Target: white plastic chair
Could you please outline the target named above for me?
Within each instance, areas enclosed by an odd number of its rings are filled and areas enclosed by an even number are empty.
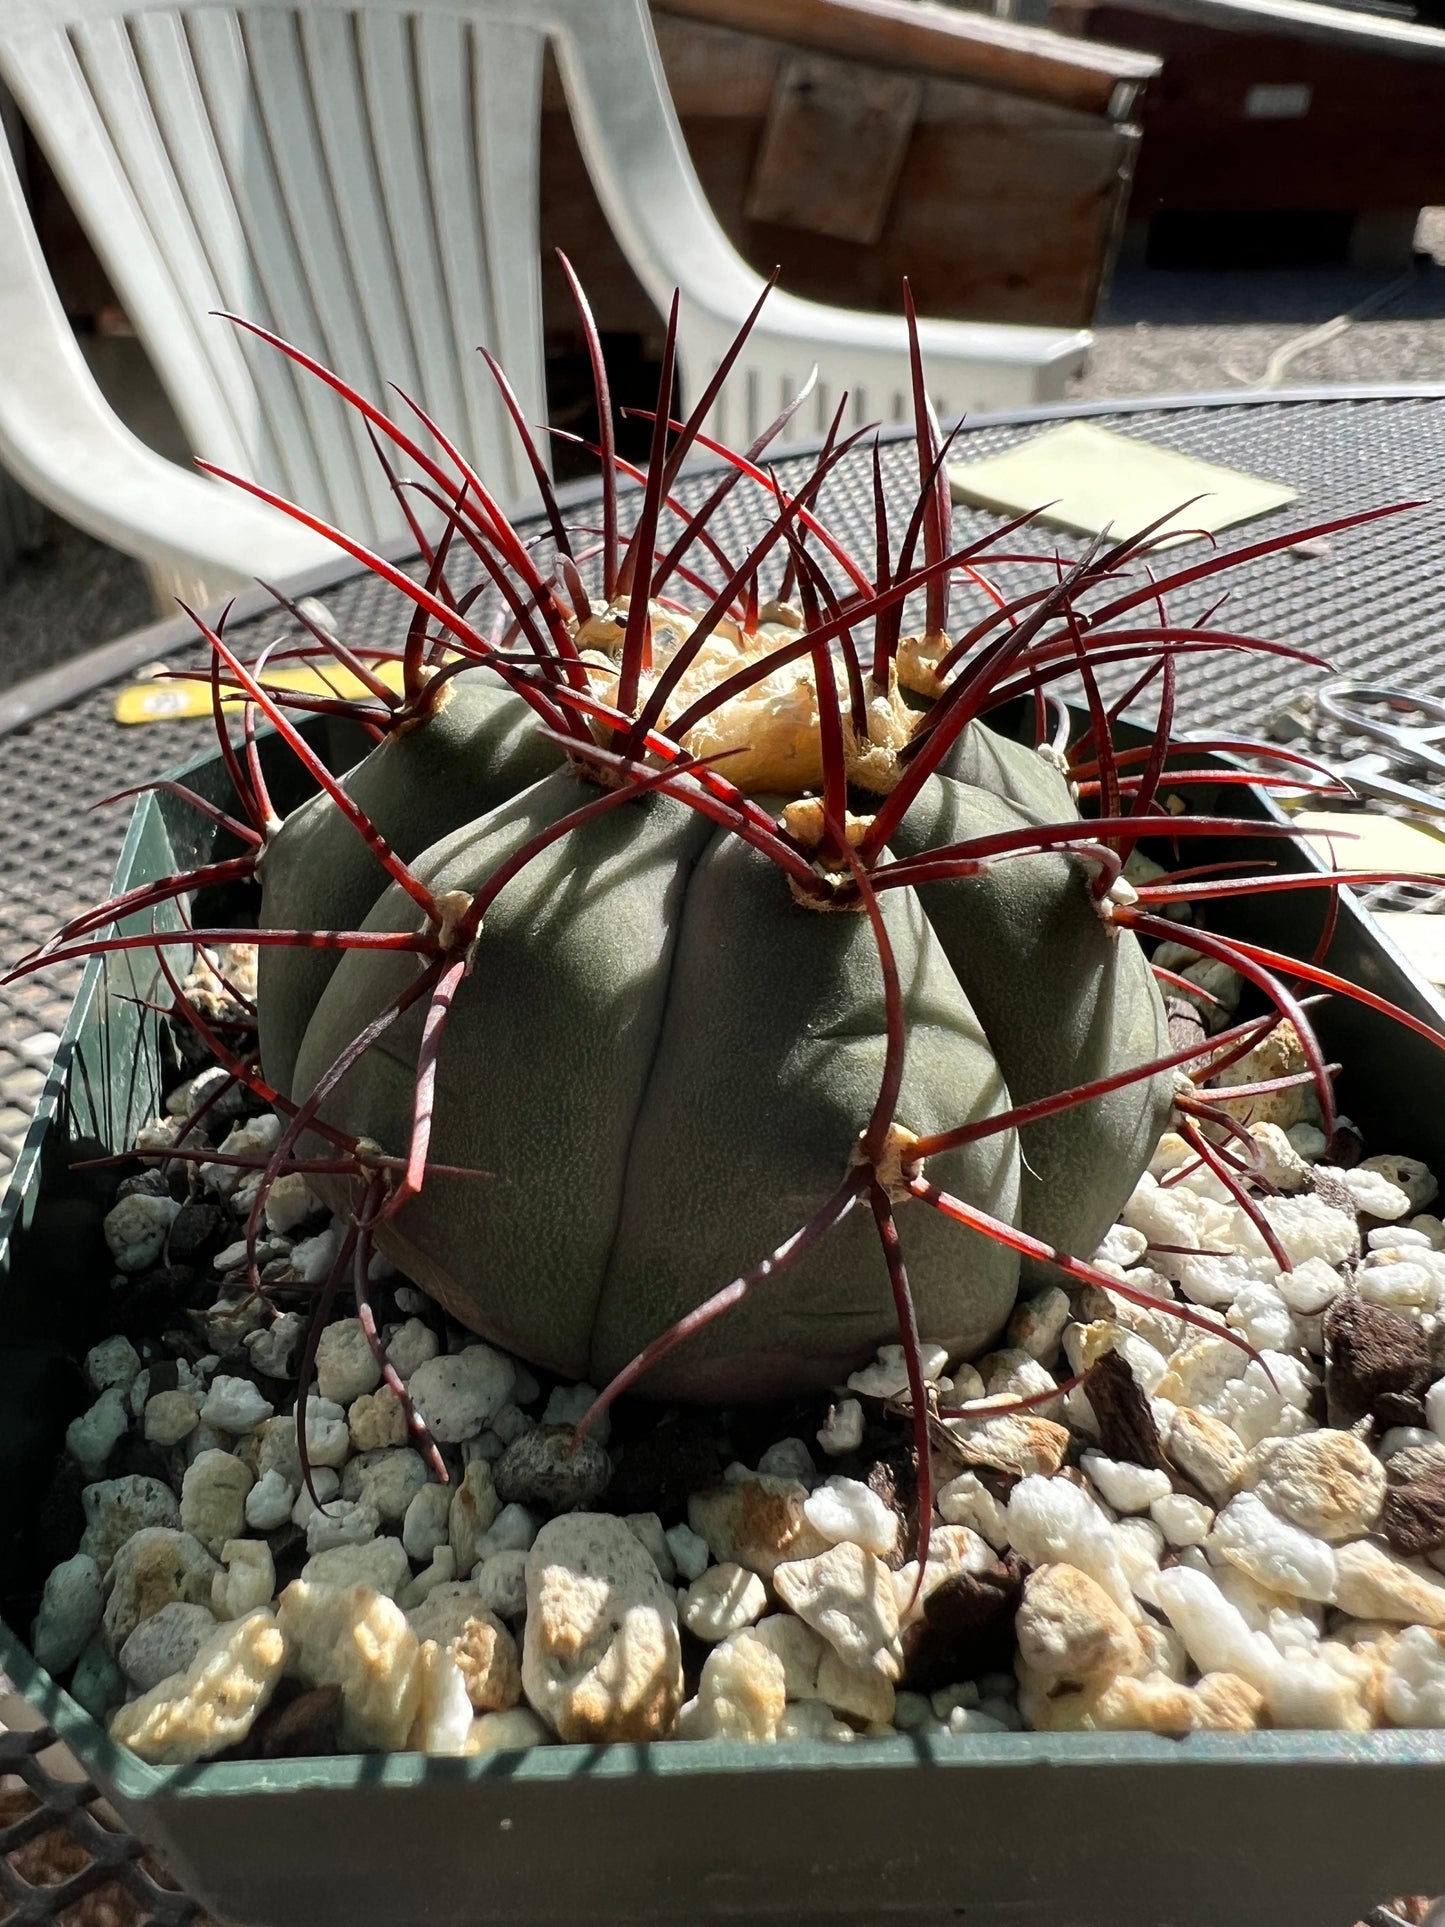
[[[661,309],[681,287],[680,373],[685,399],[696,397],[762,286],[719,229],[686,154],[643,0],[251,0],[239,7],[157,0],[0,0],[0,71],[96,248],[197,452],[277,488],[374,543],[403,535],[404,521],[356,418],[316,382],[209,312],[223,307],[263,323],[318,355],[374,396],[394,380],[463,443],[499,495],[524,500],[533,489],[476,346],[497,354],[531,419],[546,419],[537,227],[543,45],[554,45],[582,149],[604,211],[643,285]],[[334,548],[248,498],[160,458],[121,426],[90,377],[51,284],[10,158],[0,147],[0,461],[61,515],[147,561],[157,577],[213,593],[334,558]],[[855,420],[902,418],[910,409],[903,323],[773,294],[713,418],[717,433],[744,441],[793,397],[816,361],[820,385],[792,432],[821,429],[847,387]],[[1089,348],[1088,334],[1018,326],[924,322],[930,386],[942,414],[1057,396]]]

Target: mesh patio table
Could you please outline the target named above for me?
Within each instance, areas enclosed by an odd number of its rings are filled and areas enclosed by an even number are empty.
[[[1303,390],[1053,407],[978,419],[954,444],[958,460],[1004,451],[1059,420],[1092,418],[1122,434],[1293,486],[1295,505],[1221,539],[1231,549],[1281,527],[1320,523],[1356,510],[1411,500],[1428,505],[1338,536],[1249,562],[1230,574],[1220,626],[1305,647],[1355,677],[1445,696],[1445,518],[1429,502],[1445,485],[1445,387]],[[94,804],[205,751],[214,739],[204,721],[174,721],[127,727],[113,721],[116,690],[152,664],[201,660],[190,621],[180,618],[133,634],[0,696],[0,972],[72,914],[104,897],[124,836],[128,805],[95,811]],[[93,1814],[94,1792],[48,1763],[45,1732],[6,1730],[0,1704],[0,1797],[7,1773],[24,1772],[40,1805],[21,1798],[18,1819],[0,1806],[0,1921],[47,1921],[103,1889],[111,1912],[66,1912],[66,1919],[184,1921],[195,1912],[183,1896],[163,1892],[141,1862],[139,1844],[102,1831]],[[68,965],[0,989],[0,1180],[18,1153],[80,973]],[[1258,734],[1267,715],[1317,675],[1280,656],[1196,656],[1180,697],[1178,728]],[[396,591],[343,560],[287,588],[319,597],[349,643],[394,647],[403,639],[410,607]],[[819,506],[828,523],[865,558],[872,554],[872,457],[865,443],[829,475]],[[227,637],[246,656],[295,627],[260,590],[235,605]],[[884,441],[884,469],[896,539],[917,486],[913,446],[893,436]],[[728,552],[741,553],[758,532],[759,494],[740,486],[713,527]],[[45,1829],[68,1831],[64,1883],[37,1886],[17,1869]],[[961,541],[985,532],[995,518],[959,507],[955,525]],[[677,493],[694,506],[717,475],[700,469],[684,475]],[[1170,606],[1176,619],[1211,606],[1219,588],[1208,585]],[[585,522],[592,488],[578,484],[561,492],[570,515]],[[1429,911],[1445,908],[1445,890],[1397,895],[1392,901]],[[793,454],[776,465],[784,486],[798,483],[809,457]],[[1049,535],[1066,558],[1080,551],[1076,539]]]

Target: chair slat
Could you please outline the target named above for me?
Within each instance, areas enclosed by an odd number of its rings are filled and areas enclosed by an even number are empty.
[[[427,164],[415,89],[417,84],[410,21],[397,12],[365,11],[356,16],[365,100],[381,189],[392,241],[393,273],[399,287],[412,336],[421,385],[412,395],[448,433],[464,420],[462,389],[455,366],[456,350],[448,313],[448,293],[439,254]]]
[[[465,413],[458,416],[454,431],[463,438],[488,486],[505,500],[515,492],[515,467],[500,400],[477,350],[481,344],[497,353],[498,333],[493,298],[501,265],[492,256],[480,209],[480,160],[471,81],[474,49],[471,36],[461,20],[421,17],[413,25],[420,127],[429,178],[439,260],[446,291],[446,319],[452,344],[449,356]]]
[[[278,188],[287,210],[312,311],[316,316],[325,360],[351,383],[372,394],[379,393],[387,371],[377,363],[369,324],[372,287],[385,278],[385,256],[355,261],[345,244],[336,194],[337,174],[326,163],[316,101],[317,90],[327,94],[334,83],[305,59],[299,19],[291,12],[251,10],[245,18],[245,34],[256,101],[270,140]],[[351,447],[360,485],[369,503],[372,538],[401,532],[403,517],[356,414],[328,398],[324,404],[335,417],[331,432]]]
[[[544,36],[539,32],[510,23],[496,23],[483,35],[474,25],[473,87],[481,217],[490,272],[490,293],[496,332],[494,349],[529,419],[537,425],[537,439],[549,461],[543,315],[537,239],[540,228],[540,131]],[[515,485],[518,495],[533,495],[536,485],[520,460],[516,464]]]
[[[226,418],[237,450],[253,451],[255,412],[254,386],[236,343],[207,319],[209,310],[219,305],[220,290],[200,240],[154,110],[152,96],[126,23],[112,19],[76,29],[71,40],[96,108],[153,245],[167,267],[172,285],[179,292],[190,337],[212,371],[215,410]],[[212,434],[206,453],[225,460],[229,451]]]
[[[186,31],[216,143],[246,236],[256,279],[278,330],[314,354],[327,352],[276,177],[276,166],[256,103],[241,18],[231,9],[206,7],[185,13]],[[287,487],[311,502],[322,501],[340,518],[366,530],[370,523],[369,505],[351,444],[336,434],[335,401],[314,379],[286,370],[307,429],[299,444],[288,437],[281,442]],[[307,472],[318,468],[324,485],[318,491]]]

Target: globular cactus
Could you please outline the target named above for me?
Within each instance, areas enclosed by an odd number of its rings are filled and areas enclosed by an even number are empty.
[[[834,432],[794,493],[758,465],[775,425],[746,456],[727,454],[702,505],[679,499],[679,472],[737,350],[683,425],[658,412],[631,533],[623,540],[610,409],[595,338],[603,480],[600,544],[567,529],[517,405],[498,376],[548,506],[551,557],[527,547],[460,453],[423,417],[426,445],[296,349],[275,344],[345,396],[416,473],[397,489],[440,514],[418,579],[253,483],[240,484],[326,533],[409,599],[411,625],[399,649],[353,649],[317,627],[288,654],[323,658],[360,692],[327,700],[278,691],[212,628],[217,725],[239,804],[223,821],[241,853],[142,888],[71,923],[29,966],[86,951],[154,944],[185,1016],[206,1032],[163,958],[214,930],[106,936],[110,920],[216,884],[260,878],[257,1045],[207,1039],[231,1072],[286,1120],[256,1189],[251,1240],[276,1177],[302,1169],[350,1226],[315,1312],[349,1288],[371,1333],[369,1261],[377,1248],[466,1325],[535,1363],[622,1390],[695,1399],[760,1397],[834,1385],[901,1331],[917,1440],[927,1419],[918,1333],[966,1358],[997,1337],[1027,1272],[1132,1292],[1088,1258],[1138,1179],[1171,1112],[1201,1159],[1274,1238],[1240,1180],[1259,1171],[1254,1140],[1190,1085],[1243,1055],[1286,1015],[1300,1032],[1328,1131],[1332,1086],[1295,985],[1357,992],[1318,963],[1280,958],[1208,928],[1210,898],[1319,882],[1313,874],[1209,877],[1184,853],[1185,881],[1132,862],[1142,838],[1187,854],[1192,838],[1285,834],[1255,820],[1168,812],[1161,799],[1221,778],[1187,764],[1170,735],[1178,667],[1197,650],[1280,647],[1165,614],[1165,602],[1236,559],[1212,553],[1161,575],[1145,566],[1155,531],[1094,547],[1071,568],[1040,547],[1027,518],[955,548],[939,437],[914,360],[918,496],[894,544],[876,441],[877,550],[866,568],[829,529],[817,505],[829,472],[860,440]],[[1178,933],[1169,916],[1189,902],[1192,944],[1263,992],[1259,1011],[1210,1038],[1172,1045],[1147,941]],[[251,739],[258,716],[278,728],[319,786],[285,823],[272,810]],[[307,709],[352,717],[375,745],[342,779],[329,773],[290,716]],[[708,523],[737,488],[754,492],[757,539],[745,555],[726,554]],[[1148,692],[1158,698],[1153,740],[1116,747],[1118,714]],[[990,565],[1034,566],[1034,586],[1006,599]],[[234,745],[220,705],[223,688],[244,699],[245,729]],[[1278,750],[1285,771],[1254,780],[1300,786],[1302,757]],[[1123,663],[1124,695],[1106,707],[1099,673]],[[1086,709],[1081,730],[1056,695],[1071,677]],[[480,627],[478,588],[492,590],[501,613]],[[1293,530],[1242,551],[1252,556],[1301,539]]]

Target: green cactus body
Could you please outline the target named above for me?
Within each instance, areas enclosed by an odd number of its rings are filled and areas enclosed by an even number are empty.
[[[408,861],[443,836],[478,817],[557,766],[562,752],[537,734],[534,713],[489,670],[472,670],[451,679],[446,697],[424,721],[388,737],[346,775],[344,786],[400,858]],[[387,880],[380,862],[326,793],[319,792],[289,817],[268,848],[264,870],[263,926],[270,928],[353,929],[361,924]],[[258,1011],[264,1073],[276,1088],[288,1090],[308,1019],[341,957],[334,948],[269,946],[259,954]]]
[[[1072,858],[1045,854],[1008,858],[982,876],[923,886],[918,893],[945,951],[981,1020],[1017,1106],[1146,1063],[1169,1049],[1167,1021],[1152,973],[1136,940],[1098,915],[1083,867]],[[1113,1222],[1165,1126],[1174,1089],[1173,1075],[1166,1073],[1024,1126],[1020,1134],[1023,1171],[1019,1224],[1058,1249],[1088,1256]],[[1039,753],[974,723],[942,771],[924,786],[893,840],[899,855],[911,856],[971,837],[1067,820],[1078,815],[1065,780]]]
[[[822,914],[795,903],[775,869],[686,808],[657,795],[572,830],[505,888],[490,911],[452,1014],[438,1082],[434,1155],[489,1175],[435,1182],[381,1234],[382,1247],[468,1325],[561,1372],[612,1374],[667,1323],[771,1250],[834,1191],[878,1090],[885,1024],[876,960],[865,918]],[[896,1322],[870,1233],[860,1219],[687,1349],[647,1389],[703,1396],[759,1395],[827,1382],[868,1357]],[[889,909],[914,1027],[900,1113],[918,1130],[1004,1109],[1009,1099],[974,1018],[916,904],[902,892]],[[915,1286],[927,1330],[951,1333],[961,1349],[985,1342],[1006,1316],[1016,1288],[1011,1254],[916,1212],[920,1273]],[[561,771],[424,854],[414,868],[433,891],[476,889],[523,842],[597,793]],[[403,1147],[410,1124],[421,1018],[401,1019],[341,1083],[326,1113],[388,1147]],[[307,1091],[367,1016],[397,994],[415,965],[390,953],[353,952],[340,964],[308,1028],[296,1071],[296,1091]],[[1011,1133],[939,1161],[986,1208],[1010,1215],[1017,1202],[1017,1163]],[[368,928],[410,928],[416,906],[395,886],[375,905]]]
[[[438,1071],[431,1157],[478,1175],[438,1178],[377,1232],[382,1249],[466,1324],[537,1363],[604,1383],[659,1333],[782,1243],[837,1190],[878,1093],[887,1033],[877,947],[860,910],[829,913],[799,903],[768,859],[680,803],[654,793],[571,829],[536,856],[491,905],[450,1015]],[[1138,945],[1101,922],[1077,862],[1048,855],[1005,862],[983,879],[885,892],[881,900],[901,979],[909,1039],[897,1124],[926,1137],[1156,1053],[1163,1017]],[[779,1394],[838,1381],[896,1330],[896,1316],[865,1200],[828,1239],[671,1354],[643,1385],[650,1394],[710,1398]],[[1055,1124],[1029,1126],[1023,1171],[1011,1129],[929,1159],[928,1177],[981,1209],[1064,1246],[1094,1239],[1134,1181],[1157,1133],[1159,1092],[1143,1086]],[[417,851],[419,812],[402,825],[405,785],[418,785],[429,825],[457,800],[458,735],[432,725],[380,748],[347,779],[432,893],[476,891],[511,854],[600,792],[559,769]],[[1041,760],[975,725],[945,774],[928,782],[893,845],[898,857],[960,837],[1074,814],[1065,784]],[[1018,1259],[1005,1247],[905,1201],[899,1223],[921,1330],[959,1356],[982,1349],[1001,1329],[1017,1293]],[[297,1049],[288,1087],[302,1099],[361,1026],[411,982],[418,963],[408,953],[349,950],[323,979],[272,970],[262,984],[263,1051]],[[287,825],[266,856],[266,921],[343,919],[380,931],[416,928],[417,906],[397,885],[378,890],[376,863],[336,812],[314,808],[300,835]],[[423,1006],[415,1006],[347,1073],[322,1113],[357,1136],[402,1153],[411,1127]],[[502,698],[500,736],[478,706],[468,726],[486,761],[464,786],[467,800],[531,773]],[[365,859],[318,872],[318,846],[339,854],[343,829]]]

